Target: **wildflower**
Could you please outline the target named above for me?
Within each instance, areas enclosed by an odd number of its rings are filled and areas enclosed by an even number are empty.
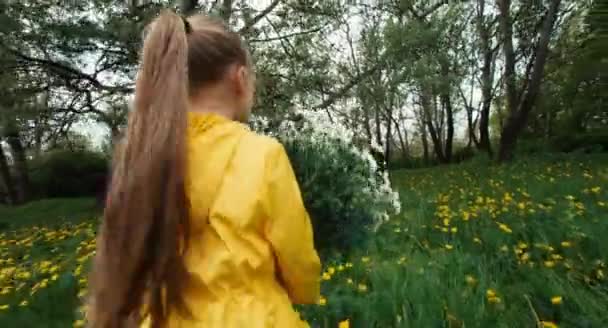
[[[465,278],[466,283],[470,285],[475,285],[477,281],[472,275],[467,275]]]
[[[551,298],[551,303],[554,305],[558,305],[562,304],[562,297],[560,296],[555,296]]]
[[[493,290],[492,289],[488,289],[486,292],[486,297],[489,303],[496,304],[501,303],[501,298],[497,296],[496,292]]]
[[[553,268],[555,266],[555,262],[550,260],[548,260],[544,262],[545,267],[549,268]]]
[[[347,262],[345,265],[346,268],[352,268],[353,266],[354,265],[350,262]]]
[[[347,281],[347,283],[352,285],[354,282],[351,278],[348,278]]]
[[[550,321],[541,321],[542,327],[545,328],[559,328],[557,327],[559,326],[554,323]]]
[[[31,278],[31,273],[27,272],[19,272],[18,274],[17,272],[16,278],[25,280]]]
[[[339,272],[344,271],[345,268],[344,265],[339,265],[337,268],[337,269]]]
[[[470,213],[466,211],[463,211],[462,213],[462,217],[463,221],[468,221],[470,218]]]
[[[26,300],[22,300],[24,301],[20,302],[19,306],[22,307],[24,307],[28,305],[30,303]]]
[[[329,267],[327,271],[330,275],[333,275],[335,272],[335,268],[333,267]]]
[[[488,289],[486,292],[486,296],[488,297],[492,297],[496,296],[496,292],[492,289]]]
[[[507,245],[502,245],[500,249],[502,252],[508,252],[508,248]]]
[[[561,245],[564,248],[568,248],[572,246],[572,243],[568,241],[563,241],[562,240]]]
[[[452,250],[454,247],[452,245],[448,244],[447,243],[444,247],[448,250]]]
[[[367,285],[366,285],[362,283],[361,283],[359,284],[358,285],[358,290],[361,292],[366,292],[368,289]]]
[[[340,322],[338,326],[338,328],[348,328],[350,327],[350,323],[348,319],[345,320]]]
[[[501,230],[506,233],[511,234],[512,232],[512,231],[506,224],[500,223],[499,222],[499,226],[500,230]]]
[[[9,309],[10,307],[10,305],[6,304],[2,305],[0,305],[0,311],[4,311]]]
[[[322,280],[328,281],[331,280],[331,275],[329,273],[325,272],[322,275]]]
[[[320,296],[319,300],[318,301],[318,305],[323,306],[325,306],[327,304],[327,300],[324,296]]]
[[[597,186],[592,188],[591,187],[590,191],[595,194],[599,194],[600,190],[601,192],[601,187]]]
[[[85,323],[84,320],[80,319],[79,319],[74,322],[74,326],[75,328],[84,327]]]
[[[476,243],[481,244],[482,242],[478,237],[474,237],[473,241]]]
[[[362,257],[361,260],[363,263],[367,263],[370,262],[370,258],[368,257]]]
[[[525,204],[524,202],[519,202],[517,205],[517,206],[520,210],[524,210],[526,205]]]

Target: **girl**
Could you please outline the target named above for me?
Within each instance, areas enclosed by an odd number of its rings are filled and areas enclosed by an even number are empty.
[[[314,248],[310,220],[304,207],[297,182],[283,147],[276,140],[254,134],[238,121],[246,120],[251,109],[254,96],[254,81],[251,60],[238,35],[229,31],[224,25],[207,17],[182,18],[171,12],[164,12],[151,24],[143,46],[142,63],[137,77],[134,109],[130,116],[125,139],[116,151],[112,181],[98,241],[98,247],[91,279],[91,292],[87,318],[91,328],[136,327],[183,327],[226,328],[307,327],[292,307],[292,303],[314,303],[319,295],[320,260]]]

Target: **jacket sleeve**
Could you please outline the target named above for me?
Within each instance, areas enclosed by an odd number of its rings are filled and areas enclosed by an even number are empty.
[[[300,304],[309,304],[317,302],[320,294],[320,273],[321,267],[320,260],[314,246],[312,224],[303,203],[299,187],[293,170],[283,146],[278,143],[274,143],[274,147],[269,153],[266,163],[266,187],[265,204],[267,220],[266,237],[271,244],[276,258],[278,274],[293,303]]]

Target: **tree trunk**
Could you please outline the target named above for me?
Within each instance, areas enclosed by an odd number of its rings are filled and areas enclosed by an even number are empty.
[[[220,9],[220,17],[227,23],[229,22],[232,15],[232,0],[223,0],[222,5]]]
[[[441,137],[435,127],[433,120],[431,116],[431,102],[428,95],[422,95],[421,102],[422,103],[423,119],[425,123],[431,138],[433,145],[434,151],[439,162],[445,163],[445,160],[441,138]]]
[[[376,105],[375,112],[376,138],[377,142],[379,145],[383,145],[383,140],[381,130],[380,110]]]
[[[390,162],[391,156],[391,150],[392,122],[393,121],[389,118],[392,117],[392,112],[391,110],[387,110],[388,117],[387,122],[387,129],[385,137],[385,150],[384,155],[387,166]]]
[[[534,63],[532,67],[530,77],[526,77],[528,83],[524,83],[525,89],[520,92],[521,99],[517,99],[517,91],[515,87],[514,69],[515,65],[512,42],[512,24],[509,12],[509,0],[499,0],[499,6],[501,19],[500,21],[505,41],[504,52],[505,50],[505,81],[507,84],[507,105],[509,112],[507,120],[502,130],[498,160],[501,162],[508,161],[512,159],[517,140],[527,121],[529,114],[533,108],[537,97],[544,72],[544,68],[548,52],[548,45],[555,20],[556,20],[561,0],[552,0],[544,20],[541,28],[539,41],[535,50]]]
[[[395,129],[397,133],[400,149],[401,147],[401,155],[403,160],[406,161],[408,158],[408,149],[407,140],[406,142],[407,134],[405,138],[404,138],[403,134],[402,134],[400,125],[397,120],[391,117],[395,125]],[[404,134],[408,132],[404,130]]]
[[[426,164],[430,163],[429,162],[429,149],[427,135],[426,126],[424,122],[420,122],[420,126],[421,134],[420,132],[423,149],[423,159]]]
[[[371,144],[373,139],[372,130],[370,122],[369,108],[365,105],[363,105],[363,111],[364,127],[368,140]]]
[[[467,147],[470,148],[474,146],[478,147],[479,143],[475,131],[475,123],[473,119],[473,107],[471,106],[466,106],[467,116],[467,124],[468,138]]]
[[[182,14],[187,16],[193,14],[198,4],[198,0],[181,0],[179,4],[179,7]]]
[[[27,160],[24,148],[20,139],[18,132],[14,131],[10,131],[7,135],[7,142],[10,147],[14,162],[14,166],[16,175],[17,195],[17,203],[22,203],[28,200],[30,187],[29,176],[27,165]]]
[[[447,94],[442,95],[442,100],[445,110],[446,108],[447,124],[447,132],[445,144],[445,151],[444,156],[446,162],[451,162],[452,156],[454,129],[454,123],[453,110],[449,93],[445,93]]]
[[[481,72],[482,109],[481,109],[479,129],[480,135],[478,149],[487,152],[491,157],[493,153],[490,140],[489,131],[489,121],[492,98],[493,76],[494,54],[490,46],[490,27],[486,24],[484,16],[485,6],[485,0],[478,0],[477,24],[477,28],[480,40],[480,50],[483,61]]]
[[[14,204],[18,202],[17,199],[17,195],[11,173],[7,158],[4,152],[2,145],[0,143],[0,177],[6,190],[8,196],[8,200],[10,204]]]

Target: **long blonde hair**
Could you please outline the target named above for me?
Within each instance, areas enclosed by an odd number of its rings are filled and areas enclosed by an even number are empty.
[[[183,294],[189,280],[189,274],[182,257],[189,244],[189,202],[185,191],[187,114],[189,97],[206,85],[220,80],[230,64],[249,64],[248,54],[237,34],[229,31],[223,23],[204,16],[183,18],[170,11],[164,11],[150,24],[143,46],[142,59],[136,82],[134,109],[130,115],[125,138],[115,151],[112,177],[98,241],[98,247],[91,276],[91,288],[87,316],[89,327],[110,328],[138,326],[145,317],[150,318],[153,327],[164,327],[172,310],[190,316]]]

